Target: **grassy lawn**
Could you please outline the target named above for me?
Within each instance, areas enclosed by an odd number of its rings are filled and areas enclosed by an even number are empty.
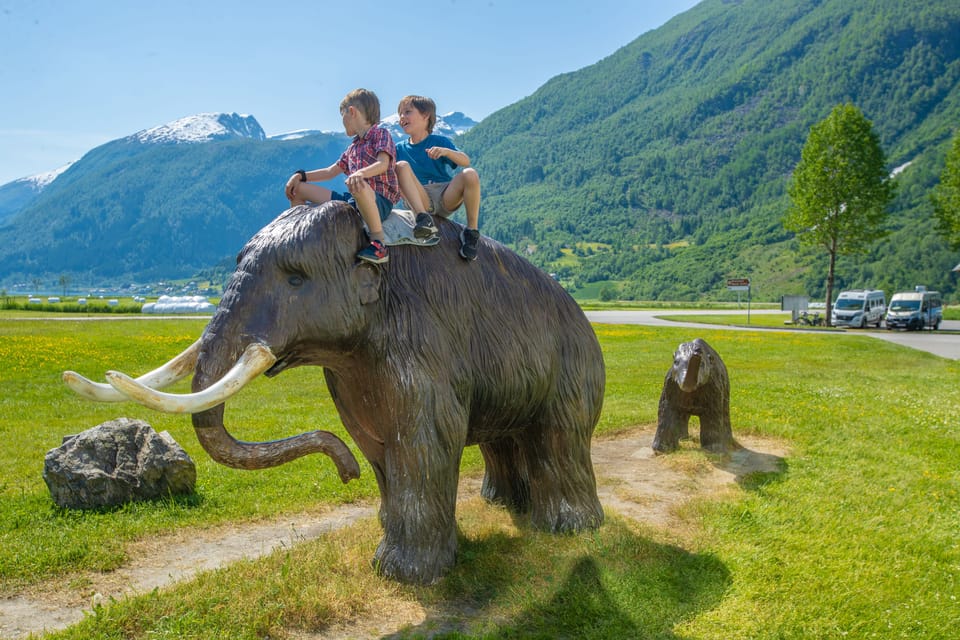
[[[674,313],[666,311],[658,317],[678,322],[695,322],[708,324],[742,326],[771,327],[799,327],[805,329],[828,330],[835,330],[837,329],[823,326],[813,326],[793,325],[791,312],[763,313],[749,313],[745,311],[741,313],[709,314],[695,314],[686,315],[682,313]]]
[[[607,363],[608,383],[598,436],[654,424],[663,377],[678,343],[702,336],[722,355],[731,376],[733,432],[787,441],[792,451],[780,473],[752,474],[720,499],[698,500],[681,507],[682,530],[662,530],[611,514],[596,534],[555,537],[532,532],[501,511],[471,499],[459,509],[460,550],[455,570],[436,586],[407,587],[377,578],[368,565],[381,533],[374,518],[257,560],[243,561],[167,589],[103,604],[76,626],[48,637],[77,639],[232,638],[301,638],[337,623],[420,606],[479,611],[465,626],[447,630],[421,625],[401,637],[486,638],[932,638],[952,637],[960,616],[960,364],[856,334],[708,330],[596,325]],[[140,375],[179,352],[198,336],[207,320],[17,321],[0,318],[0,424],[6,446],[0,450],[0,597],[34,589],[48,581],[74,582],[86,571],[108,571],[126,562],[129,543],[172,531],[199,531],[218,524],[318,512],[330,505],[378,498],[373,474],[363,461],[361,480],[342,485],[328,459],[316,455],[269,471],[244,472],[215,465],[197,444],[187,417],[161,415],[127,404],[97,405],[72,396],[58,380],[64,368],[98,379],[109,368]],[[198,495],[93,513],[75,513],[55,508],[41,476],[44,454],[68,435],[120,416],[139,417],[172,434],[197,463]],[[274,439],[312,428],[328,429],[347,439],[317,368],[300,368],[272,380],[260,379],[229,403],[226,419],[235,436],[246,440]],[[463,462],[466,473],[480,469],[479,456],[473,446]],[[698,449],[681,454],[709,461]]]
[[[782,312],[772,313],[768,312],[747,314],[745,311],[741,313],[707,314],[692,314],[674,313],[666,309],[662,314],[656,314],[661,318],[679,322],[695,322],[709,324],[743,326],[792,328],[799,328],[813,330],[840,331],[851,331],[878,330],[872,325],[864,329],[843,327],[837,327],[793,325],[791,312]],[[960,320],[960,314],[953,307],[946,307],[944,313],[944,320]]]

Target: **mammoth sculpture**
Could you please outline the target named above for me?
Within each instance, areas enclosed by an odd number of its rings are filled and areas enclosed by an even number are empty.
[[[135,380],[117,372],[107,372],[108,384],[92,382],[73,372],[64,372],[65,383],[83,396],[102,401],[134,400],[161,411],[190,413],[201,446],[219,463],[243,469],[266,468],[318,451],[331,456],[344,483],[361,472],[349,448],[332,433],[317,430],[275,442],[251,443],[234,440],[224,426],[224,402],[260,372],[272,377],[293,366],[320,365],[343,424],[375,472],[381,498],[379,517],[384,532],[373,565],[383,574],[404,582],[433,583],[454,563],[457,543],[455,509],[460,460],[465,446],[478,444],[485,462],[482,497],[529,516],[533,527],[552,532],[572,532],[598,527],[603,521],[590,454],[590,441],[603,401],[605,371],[599,343],[583,312],[557,283],[501,244],[483,238],[481,260],[467,263],[457,255],[459,224],[438,219],[442,241],[435,247],[395,247],[389,263],[381,267],[354,260],[365,234],[359,217],[345,203],[333,202],[317,207],[295,207],[284,212],[255,235],[239,253],[237,267],[207,328],[191,348],[164,366]],[[158,391],[193,371],[192,394],[174,395]]]
[[[700,442],[702,448],[718,453],[728,451],[738,446],[733,438],[729,410],[730,389],[727,369],[720,356],[704,339],[697,339],[680,344],[674,354],[673,364],[666,374],[658,408],[658,425],[652,446],[655,451],[662,453],[677,450],[680,439],[689,437],[689,420],[692,415],[698,416],[700,424]]]

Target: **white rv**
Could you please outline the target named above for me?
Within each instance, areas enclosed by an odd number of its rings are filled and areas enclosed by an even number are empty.
[[[833,326],[847,326],[861,328],[871,325],[880,327],[886,312],[885,294],[880,290],[849,290],[841,292],[833,306],[831,316]]]
[[[922,286],[917,286],[913,292],[900,292],[893,295],[886,317],[887,329],[902,328],[909,330],[918,330],[926,328],[938,329],[942,320],[942,301],[940,293],[935,291],[928,291]]]

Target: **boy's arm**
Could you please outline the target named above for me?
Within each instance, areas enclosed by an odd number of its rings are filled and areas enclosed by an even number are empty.
[[[344,171],[336,164],[326,168],[309,171],[305,171],[301,177],[300,170],[291,175],[286,184],[285,189],[286,196],[290,199],[294,197],[296,185],[302,182],[322,182],[332,179]]]
[[[377,155],[377,161],[358,170],[349,176],[346,180],[348,187],[357,186],[358,182],[364,180],[369,179],[382,174],[388,170],[392,156],[385,151],[380,151]]]
[[[469,167],[471,163],[469,156],[465,153],[457,149],[436,146],[427,149],[427,154],[430,158],[435,160],[440,158],[445,157],[455,164],[460,167]]]
[[[318,169],[306,172],[307,182],[323,182],[331,179],[343,173],[342,169],[337,163],[322,169]]]

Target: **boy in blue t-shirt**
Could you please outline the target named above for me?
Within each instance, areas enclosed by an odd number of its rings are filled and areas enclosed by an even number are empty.
[[[436,117],[436,105],[432,99],[421,96],[405,96],[398,105],[401,127],[410,137],[396,145],[397,155],[396,171],[403,199],[417,213],[414,233],[417,237],[424,238],[437,234],[437,230],[429,213],[446,217],[452,215],[461,205],[465,205],[467,225],[461,234],[460,256],[467,260],[476,260],[480,235],[478,227],[480,199],[480,184],[478,174],[470,165],[470,157],[458,149],[448,137],[433,133]]]

